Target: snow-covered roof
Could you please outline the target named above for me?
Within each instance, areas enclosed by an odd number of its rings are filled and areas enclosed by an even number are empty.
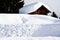
[[[46,7],[50,12],[51,10],[48,6],[41,2],[36,2],[25,6],[19,10],[19,13],[24,13],[22,14],[26,13],[24,14],[29,13],[30,13],[35,11],[41,7],[42,5]]]
[[[23,0],[18,1],[21,2],[25,0]]]

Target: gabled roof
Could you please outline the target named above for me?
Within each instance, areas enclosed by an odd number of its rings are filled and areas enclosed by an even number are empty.
[[[25,13],[30,13],[35,11],[41,7],[42,5],[46,7],[49,11],[51,11],[49,7],[43,3],[41,2],[37,2],[30,4],[23,7],[19,10],[19,13],[23,13],[27,14]]]

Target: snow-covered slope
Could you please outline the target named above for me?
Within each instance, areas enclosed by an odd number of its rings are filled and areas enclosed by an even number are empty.
[[[56,37],[60,37],[60,24],[48,24],[40,26],[39,26],[37,30],[31,35],[34,37],[45,37],[49,36]]]
[[[21,19],[19,18],[21,17],[16,14],[14,15],[15,14],[10,15],[12,14],[0,14],[0,24],[17,24],[22,23]]]
[[[44,15],[29,15],[28,17],[27,15],[25,19],[28,21],[25,23],[30,24],[51,24],[57,21],[58,19],[59,21],[59,19],[52,17]]]
[[[38,36],[36,37],[40,36],[38,37],[45,36],[59,36],[60,34],[60,19],[54,18],[49,16],[41,15],[34,15],[20,14],[13,14],[15,15],[11,14],[10,15],[8,14],[1,14],[0,17],[0,37],[30,37],[35,36],[33,37]]]

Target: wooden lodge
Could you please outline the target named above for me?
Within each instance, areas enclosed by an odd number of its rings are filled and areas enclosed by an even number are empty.
[[[46,15],[51,12],[43,5],[35,11],[31,13],[28,14],[37,14]]]

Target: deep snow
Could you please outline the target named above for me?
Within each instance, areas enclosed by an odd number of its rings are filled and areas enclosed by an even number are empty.
[[[54,18],[49,16],[41,15],[34,15],[20,14],[13,14],[15,15],[11,14],[13,15],[9,14],[11,15],[7,14],[1,14],[0,17],[0,37],[46,37],[50,36],[54,37],[52,36],[56,37],[60,37],[60,19]]]

